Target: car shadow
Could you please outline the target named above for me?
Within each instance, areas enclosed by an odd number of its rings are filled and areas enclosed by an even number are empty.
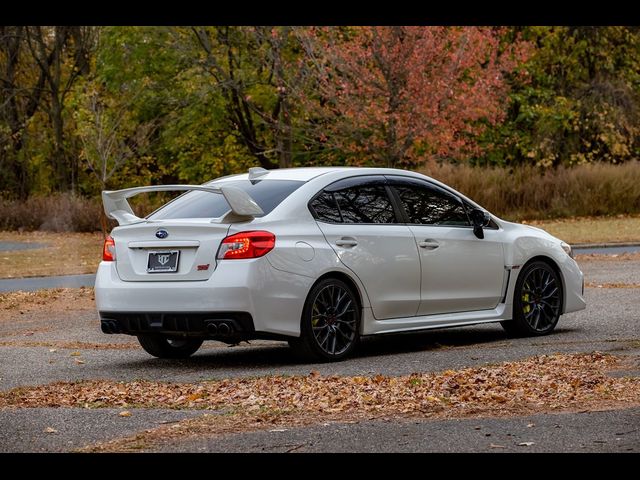
[[[464,348],[497,348],[506,347],[508,342],[517,342],[530,339],[515,339],[510,337],[498,326],[484,326],[466,327],[408,333],[389,334],[364,338],[351,358],[343,362],[354,362],[362,359],[427,351]],[[165,360],[152,358],[122,362],[121,365],[141,368],[183,369],[198,368],[214,370],[244,370],[266,368],[276,371],[278,367],[312,365],[322,365],[314,362],[306,362],[295,355],[285,342],[273,342],[256,345],[244,345],[233,347],[205,348],[190,358],[179,360]]]

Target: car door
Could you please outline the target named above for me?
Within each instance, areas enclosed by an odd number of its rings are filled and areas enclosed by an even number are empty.
[[[407,223],[414,236],[419,252],[421,268],[421,301],[417,315],[427,315],[492,309],[496,307],[503,295],[503,283],[505,278],[504,257],[500,231],[485,228],[485,239],[479,239],[475,236],[465,208],[460,198],[441,188],[428,182],[408,177],[388,177],[390,186],[402,209]]]
[[[325,188],[309,203],[319,227],[343,264],[361,280],[370,301],[375,319],[384,319],[415,316],[420,303],[420,266],[417,248],[413,234],[407,226],[398,222],[399,211],[392,202],[389,189],[383,176],[360,176],[341,180]]]

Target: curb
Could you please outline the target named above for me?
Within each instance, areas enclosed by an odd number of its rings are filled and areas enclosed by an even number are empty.
[[[599,248],[629,247],[640,247],[640,242],[609,242],[607,243],[581,243],[571,244],[571,247],[576,249]]]

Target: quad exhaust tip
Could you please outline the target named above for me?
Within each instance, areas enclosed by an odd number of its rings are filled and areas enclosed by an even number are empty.
[[[231,328],[229,324],[225,322],[221,322],[218,327],[218,331],[220,335],[229,335],[231,332]]]
[[[218,327],[216,323],[211,322],[207,324],[206,327],[207,332],[211,335],[217,335],[218,333]]]
[[[108,334],[115,334],[120,333],[120,327],[116,321],[114,320],[102,320],[101,323],[101,329],[103,333]]]
[[[227,321],[207,321],[205,327],[207,333],[212,336],[228,336],[234,333],[234,328],[233,324]]]

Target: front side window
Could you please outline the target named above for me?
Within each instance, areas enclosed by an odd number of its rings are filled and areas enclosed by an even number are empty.
[[[396,219],[394,210],[384,185],[379,184],[377,185],[366,185],[356,186],[333,192],[340,211],[344,223],[386,224],[391,223],[396,223]]]
[[[393,185],[409,218],[409,223],[416,224],[448,226],[471,226],[463,204],[460,200],[441,189],[421,182],[403,182]]]

